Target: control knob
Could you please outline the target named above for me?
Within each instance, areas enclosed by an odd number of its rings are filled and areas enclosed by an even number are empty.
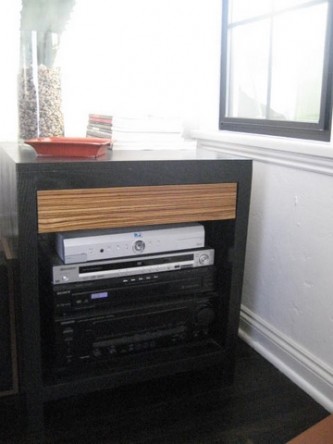
[[[201,256],[200,254],[199,261],[200,265],[209,265],[210,263],[210,258],[208,254],[204,253]]]

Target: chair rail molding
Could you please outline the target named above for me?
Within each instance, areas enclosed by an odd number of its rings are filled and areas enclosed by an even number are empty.
[[[245,158],[249,158],[256,161],[279,165],[291,168],[328,175],[333,175],[333,145],[330,143],[318,143],[307,141],[296,141],[293,139],[289,140],[285,138],[259,136],[226,134],[226,132],[213,132],[193,131],[191,135],[197,140],[198,148],[203,148]]]

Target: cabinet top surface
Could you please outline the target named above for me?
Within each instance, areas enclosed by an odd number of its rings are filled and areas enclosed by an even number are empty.
[[[208,160],[247,160],[237,156],[228,156],[221,153],[206,149],[184,150],[140,150],[133,151],[129,150],[117,151],[109,151],[103,156],[97,158],[41,157],[37,156],[33,148],[23,143],[7,142],[5,143],[0,143],[0,147],[7,155],[10,159],[18,165],[20,169],[34,170],[37,169],[64,167],[70,165],[77,167],[81,165],[92,167],[95,165],[108,164],[111,162],[168,161],[185,161]]]

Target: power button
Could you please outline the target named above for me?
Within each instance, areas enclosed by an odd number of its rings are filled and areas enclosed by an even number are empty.
[[[134,252],[138,253],[142,253],[144,251],[145,247],[145,242],[142,240],[138,240],[133,244],[133,248]]]

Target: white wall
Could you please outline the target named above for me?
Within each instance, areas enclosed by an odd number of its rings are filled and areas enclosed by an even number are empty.
[[[198,125],[199,115],[211,86],[219,76],[219,52],[215,59],[216,49],[220,43],[221,0],[152,0],[97,0],[90,2],[77,0],[66,30],[62,36],[62,43],[59,53],[59,62],[62,68],[63,107],[65,119],[65,134],[71,136],[84,135],[86,128],[88,113],[93,112],[117,115],[153,114],[175,117],[183,122],[185,131]],[[213,83],[209,80],[215,75]]]
[[[312,351],[318,359],[333,368],[333,349],[332,345],[333,329],[333,191],[333,177],[324,175],[255,161],[253,181],[253,194],[249,233],[249,239],[243,303],[246,308],[260,317],[300,345]]]
[[[256,342],[257,348],[288,375],[328,409],[333,411],[333,300],[332,296],[333,278],[333,176],[274,164],[255,161],[254,166],[252,203],[249,230],[249,238],[243,296],[242,333],[251,343]]]
[[[201,146],[254,159],[252,194],[242,304],[240,335],[250,344],[327,409],[333,412],[333,184],[333,159],[301,155],[256,147],[246,144],[247,135],[243,135],[244,143],[231,144],[221,132],[217,134],[197,133]]]
[[[20,0],[11,0],[6,3],[2,0],[0,3],[0,58],[1,62],[0,81],[0,140],[17,140],[17,134],[18,114],[17,111],[17,80],[19,57],[19,22]]]
[[[198,126],[201,116],[207,121],[212,121],[209,112],[203,112],[215,99],[215,85],[219,80],[219,55],[221,16],[221,0],[215,0],[140,0],[97,0],[93,1],[77,0],[69,21],[61,37],[61,44],[57,60],[62,69],[63,110],[65,115],[65,133],[69,136],[83,136],[85,132],[89,112],[132,114],[155,114],[176,117],[184,123],[184,133]],[[0,0],[0,56],[2,63],[0,75],[0,140],[17,140],[17,81],[19,57],[20,14],[21,0]]]

